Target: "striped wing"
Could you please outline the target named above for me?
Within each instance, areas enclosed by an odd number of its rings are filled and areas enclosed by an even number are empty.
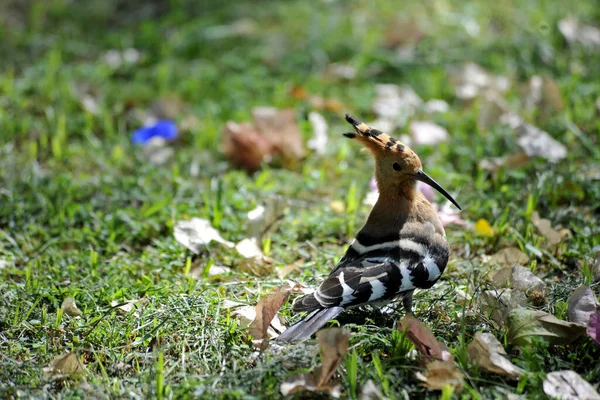
[[[431,233],[426,241],[414,236],[410,238],[401,235],[399,239],[380,242],[369,245],[361,244],[357,237],[332,273],[322,283],[315,293],[299,299],[294,303],[294,310],[297,312],[337,306],[350,307],[373,302],[387,301],[418,288],[430,288],[439,279],[447,263],[449,252],[445,240],[434,241]]]

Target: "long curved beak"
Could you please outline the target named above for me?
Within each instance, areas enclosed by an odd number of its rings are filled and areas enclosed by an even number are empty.
[[[418,180],[427,184],[435,189],[439,192],[451,202],[460,210],[462,209],[458,204],[446,190],[434,180],[430,177],[424,172],[420,169],[414,174],[411,175]]]

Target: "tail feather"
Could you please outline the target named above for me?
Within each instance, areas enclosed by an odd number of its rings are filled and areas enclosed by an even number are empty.
[[[277,338],[277,340],[287,342],[297,341],[301,340],[308,339],[329,321],[341,313],[345,309],[342,307],[330,307],[332,308],[318,309],[307,315],[304,319],[298,322],[287,329]]]

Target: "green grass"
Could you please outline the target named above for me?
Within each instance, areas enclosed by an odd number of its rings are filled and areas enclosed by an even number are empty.
[[[600,200],[600,126],[595,101],[600,95],[600,53],[566,45],[555,24],[568,13],[598,26],[600,9],[594,1],[559,4],[554,2],[455,2],[335,1],[214,2],[162,1],[143,6],[117,1],[33,0],[0,6],[0,213],[0,292],[0,396],[66,398],[86,396],[125,397],[277,398],[282,379],[319,363],[314,345],[295,345],[257,356],[236,318],[221,303],[226,299],[252,305],[273,288],[287,283],[273,273],[261,278],[235,270],[241,259],[234,251],[214,245],[197,257],[174,241],[173,226],[178,219],[208,218],[227,240],[237,241],[245,238],[246,213],[269,197],[280,196],[293,201],[278,230],[271,235],[270,255],[278,266],[306,260],[291,279],[313,286],[330,270],[369,211],[361,202],[372,174],[372,161],[340,134],[347,131],[344,111],[370,121],[375,83],[410,84],[423,99],[440,98],[450,103],[451,111],[433,118],[450,131],[451,141],[432,148],[417,148],[427,171],[456,196],[466,220],[488,219],[497,234],[489,238],[455,225],[446,229],[453,251],[447,272],[434,288],[416,295],[415,312],[450,349],[467,375],[464,398],[499,398],[505,390],[543,399],[542,382],[546,372],[571,368],[596,385],[600,383],[599,351],[588,338],[567,346],[506,347],[514,362],[529,372],[518,382],[483,373],[468,363],[465,349],[477,330],[491,331],[502,341],[506,332],[495,329],[483,315],[465,312],[455,301],[455,287],[466,287],[475,298],[485,288],[481,279],[490,268],[481,258],[508,246],[518,246],[531,257],[530,267],[548,282],[544,310],[566,319],[566,301],[573,288],[590,281],[589,266],[598,253]],[[562,91],[566,109],[547,117],[536,111],[522,115],[568,147],[568,157],[554,166],[541,159],[491,175],[478,167],[478,160],[518,151],[515,137],[499,125],[482,134],[476,127],[479,104],[467,107],[454,97],[450,70],[471,60],[514,82],[505,99],[516,111],[521,88],[533,74],[552,76]],[[252,176],[228,167],[219,151],[221,128],[227,120],[248,120],[253,106],[293,107],[302,122],[311,106],[289,95],[293,84],[345,104],[339,112],[323,112],[330,126],[330,144],[325,158],[311,153],[295,171],[266,168]],[[345,396],[355,396],[369,378],[390,398],[439,397],[438,393],[424,390],[414,376],[419,364],[407,358],[406,340],[393,330],[395,317],[351,312],[340,318],[352,331],[349,355],[338,371]],[[196,116],[201,123],[180,135],[174,160],[161,168],[145,162],[141,149],[130,145],[130,133],[141,124],[132,110],[148,108],[159,97],[182,103],[175,119]],[[388,24],[396,12],[427,25],[427,35],[419,44],[413,61],[402,61],[381,44]],[[40,368],[67,351],[76,351],[85,363],[87,385],[76,379],[43,382]],[[532,210],[573,232],[573,236],[552,251],[530,221]],[[248,17],[256,22],[257,30],[249,36],[215,38],[215,27]],[[141,51],[139,64],[112,68],[101,60],[106,50],[131,48]],[[202,267],[212,263],[234,267],[232,273],[220,278],[191,278],[184,273],[190,262]],[[357,77],[348,81],[333,80],[324,73],[331,61],[354,66]],[[144,298],[148,301],[137,313],[121,314],[110,303]],[[72,295],[84,315],[76,319],[57,313],[64,298]],[[94,115],[81,107],[80,92],[95,97],[100,110]],[[354,211],[349,215],[334,213],[327,204],[338,199]],[[461,17],[479,23],[480,33],[471,37],[461,24]],[[301,122],[302,131],[308,139],[311,125]],[[288,304],[282,314],[292,320]],[[200,166],[198,175],[192,173],[194,162]]]

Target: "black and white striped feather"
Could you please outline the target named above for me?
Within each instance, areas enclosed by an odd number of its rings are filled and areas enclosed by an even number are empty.
[[[294,312],[308,312],[307,317],[287,330],[280,336],[280,340],[287,341],[299,340],[310,337],[331,318],[331,314],[337,315],[346,308],[376,303],[381,304],[399,297],[411,296],[415,288],[426,289],[434,285],[445,269],[449,255],[449,249],[445,238],[437,232],[431,222],[406,222],[397,235],[383,238],[372,238],[361,231],[353,241],[345,254],[331,273],[314,293],[301,297],[294,302],[293,308]],[[335,312],[324,312],[335,308]]]

